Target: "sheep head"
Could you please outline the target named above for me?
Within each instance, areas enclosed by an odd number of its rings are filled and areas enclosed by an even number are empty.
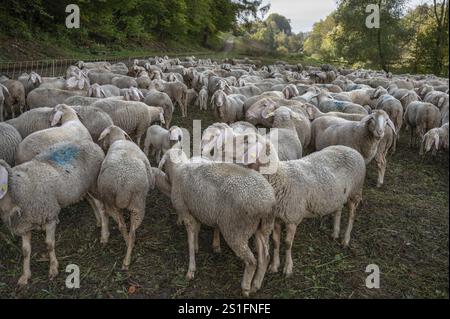
[[[109,148],[115,141],[126,140],[132,141],[132,140],[128,134],[120,128],[114,125],[112,125],[103,130],[98,140],[98,142],[102,142],[102,147],[105,151],[109,149]]]
[[[89,87],[88,93],[88,97],[95,97],[100,98],[107,97],[106,93],[100,85],[96,83],[95,83]]]
[[[68,121],[78,119],[78,115],[77,115],[76,111],[69,106],[64,104],[59,104],[54,107],[52,114],[50,118],[51,125],[52,127],[58,125],[58,124],[62,124]]]
[[[387,124],[393,131],[396,135],[396,129],[394,123],[390,119],[387,113],[383,110],[375,110],[374,112],[364,117],[361,121],[362,124],[366,126],[368,130],[375,139],[380,139],[384,137],[385,129]]]
[[[431,151],[431,149],[434,156],[439,149],[440,143],[440,139],[438,131],[436,129],[432,129],[426,133],[423,137],[421,146],[419,154],[422,155]]]
[[[132,88],[126,89],[124,97],[125,100],[130,101],[140,101],[145,98],[144,97],[143,93],[137,88],[135,87],[130,87]]]

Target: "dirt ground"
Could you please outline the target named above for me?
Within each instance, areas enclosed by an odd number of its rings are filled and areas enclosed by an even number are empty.
[[[385,184],[380,190],[376,188],[376,167],[374,163],[369,164],[363,203],[358,209],[350,247],[344,250],[339,242],[331,240],[332,218],[306,220],[299,226],[293,248],[294,274],[286,280],[281,273],[267,275],[260,291],[252,296],[256,298],[449,298],[449,292],[449,232],[449,187],[448,154],[421,158],[416,150],[409,149],[407,133],[403,132],[396,154],[389,156]],[[48,260],[42,254],[45,250],[43,233],[35,232],[32,243],[32,278],[28,287],[18,290],[16,284],[22,270],[20,239],[11,235],[4,225],[0,225],[0,298],[241,298],[240,284],[244,265],[222,241],[222,254],[212,252],[212,229],[204,226],[200,233],[200,252],[196,255],[197,265],[196,278],[189,282],[184,278],[189,263],[185,228],[176,224],[176,214],[167,198],[156,189],[148,194],[146,217],[139,231],[129,273],[120,270],[125,251],[125,244],[112,220],[110,243],[104,248],[99,243],[100,231],[96,226],[94,215],[85,201],[62,210],[57,231],[57,254],[60,264],[60,275],[52,281],[47,280]],[[202,130],[215,121],[209,112],[190,108],[188,119],[181,119],[177,108],[174,124],[191,129],[193,119],[202,119]],[[66,276],[65,269],[70,263],[80,266],[81,282],[79,289],[68,289],[65,285]],[[379,289],[369,289],[365,287],[366,267],[369,263],[378,265],[381,272]]]

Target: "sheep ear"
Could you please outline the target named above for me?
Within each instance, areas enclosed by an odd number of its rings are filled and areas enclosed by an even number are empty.
[[[261,113],[261,116],[265,119],[269,119],[267,118],[272,117],[274,116],[274,112],[268,111],[268,108],[264,108]]]
[[[315,114],[313,106],[309,104],[308,106],[307,104],[306,111],[308,115],[310,120],[314,120],[315,116]]]
[[[129,135],[125,132],[123,132],[126,139],[132,142],[133,142],[133,141]]]
[[[9,89],[8,91],[7,87],[0,83],[0,88],[3,89],[4,95],[8,97],[10,96]]]
[[[100,93],[101,95],[99,96],[103,96],[105,99],[107,97],[106,93],[103,88],[100,88]]]
[[[437,106],[440,108],[442,108],[443,105],[445,101],[445,99],[446,98],[442,97],[438,100]]]
[[[104,131],[103,131],[98,139],[98,141],[99,141],[103,140],[106,136],[110,134],[111,130],[111,127],[106,128]]]
[[[436,134],[434,138],[435,149],[438,150],[439,150],[439,134]]]
[[[396,130],[395,125],[389,117],[387,120],[387,123],[390,128],[391,126],[391,128],[393,131],[395,135],[397,135],[397,131]]]
[[[0,201],[3,197],[4,198],[8,191],[8,173],[7,169],[0,164]]]
[[[59,110],[53,115],[51,122],[51,125],[52,127],[57,125],[60,121],[63,114],[63,112]]]

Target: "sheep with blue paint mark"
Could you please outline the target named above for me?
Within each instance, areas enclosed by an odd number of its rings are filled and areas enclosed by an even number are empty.
[[[92,141],[92,138],[87,128],[80,121],[75,110],[69,106],[62,104],[58,104],[53,110],[50,121],[51,128],[35,132],[25,138],[18,146],[16,158],[16,164],[21,164],[30,160],[43,151],[57,143],[64,142],[76,142],[85,140]],[[55,127],[55,126],[61,123],[61,126]]]
[[[13,234],[22,237],[22,249],[24,258],[23,273],[18,282],[20,286],[26,285],[31,276],[30,264],[31,252],[31,234],[33,230],[43,230],[47,233],[45,241],[50,260],[49,279],[54,278],[58,273],[58,263],[55,251],[55,233],[61,209],[78,202],[89,192],[95,193],[96,182],[104,156],[103,152],[100,147],[91,141],[84,140],[76,143],[66,142],[55,144],[26,163],[13,167],[4,161],[0,159],[0,217]]]

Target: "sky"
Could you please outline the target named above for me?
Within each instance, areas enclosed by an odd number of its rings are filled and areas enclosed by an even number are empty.
[[[271,3],[271,8],[269,13],[278,13],[285,16],[291,20],[292,30],[296,33],[300,32],[311,31],[313,24],[321,19],[323,19],[331,13],[336,7],[336,0],[265,0]],[[413,7],[419,4],[426,3],[432,3],[432,0],[408,0],[408,7]]]

